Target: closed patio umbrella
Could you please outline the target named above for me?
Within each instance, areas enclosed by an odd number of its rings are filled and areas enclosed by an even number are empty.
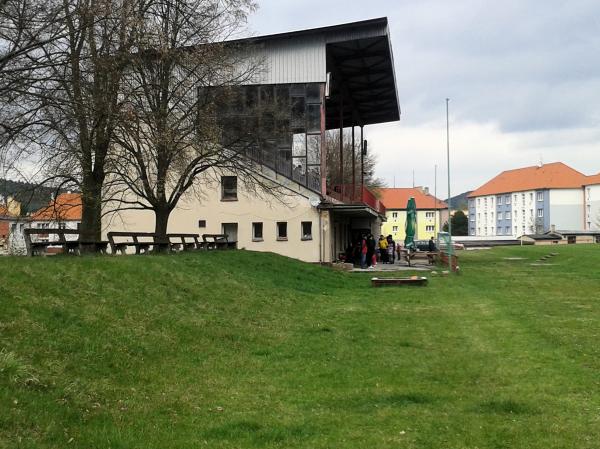
[[[404,244],[405,248],[410,249],[414,249],[415,246],[414,241],[414,237],[416,232],[417,222],[417,215],[416,204],[415,200],[412,196],[408,201],[407,206],[407,214],[405,226],[405,237]]]

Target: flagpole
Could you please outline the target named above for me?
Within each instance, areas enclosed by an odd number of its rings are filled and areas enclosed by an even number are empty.
[[[451,213],[451,204],[450,171],[450,153],[449,130],[449,103],[450,99],[446,97],[446,107],[447,141],[447,169],[448,191],[448,231],[449,235],[448,252],[448,263],[450,272],[452,272],[452,255],[453,251],[452,236]]]

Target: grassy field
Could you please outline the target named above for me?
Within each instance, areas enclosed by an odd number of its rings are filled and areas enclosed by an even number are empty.
[[[431,279],[429,287],[371,289],[368,275],[337,272],[276,256],[239,251],[140,257],[0,258],[0,448],[152,448],[474,448],[581,449],[600,446],[600,246],[566,246],[549,248],[517,247],[461,254],[461,276]],[[554,250],[560,254],[542,266],[531,265],[538,257]]]

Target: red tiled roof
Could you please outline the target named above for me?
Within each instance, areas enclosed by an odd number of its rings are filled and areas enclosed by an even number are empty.
[[[406,209],[407,203],[410,197],[414,197],[416,203],[417,209],[442,209],[447,208],[447,204],[431,195],[426,193],[420,188],[382,188],[378,190],[381,194],[381,200],[387,209]]]
[[[543,164],[542,166],[534,166],[504,171],[471,193],[468,197],[475,197],[479,196],[539,189],[553,188],[557,189],[566,188],[580,188],[584,184],[587,177],[583,174],[575,170],[561,162]]]
[[[51,221],[55,220],[60,221],[76,221],[81,220],[82,210],[81,195],[78,193],[64,193],[57,196],[56,200],[52,202],[47,206],[35,212],[31,215],[31,220],[46,221]]]
[[[586,185],[593,185],[600,184],[600,172],[599,174],[593,175],[587,177],[584,183]]]

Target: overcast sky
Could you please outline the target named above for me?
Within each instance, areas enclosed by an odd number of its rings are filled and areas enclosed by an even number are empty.
[[[561,160],[586,174],[600,173],[600,0],[507,0],[501,1],[449,0],[258,0],[261,8],[250,19],[250,30],[257,35],[318,27],[387,16],[389,20],[402,116],[399,122],[365,128],[370,147],[378,156],[378,173],[391,187],[395,176],[396,187],[411,186],[414,168],[416,185],[434,186],[434,165],[438,164],[438,196],[446,198],[446,157],[445,98],[450,98],[451,189],[453,195],[476,188],[503,170]]]

